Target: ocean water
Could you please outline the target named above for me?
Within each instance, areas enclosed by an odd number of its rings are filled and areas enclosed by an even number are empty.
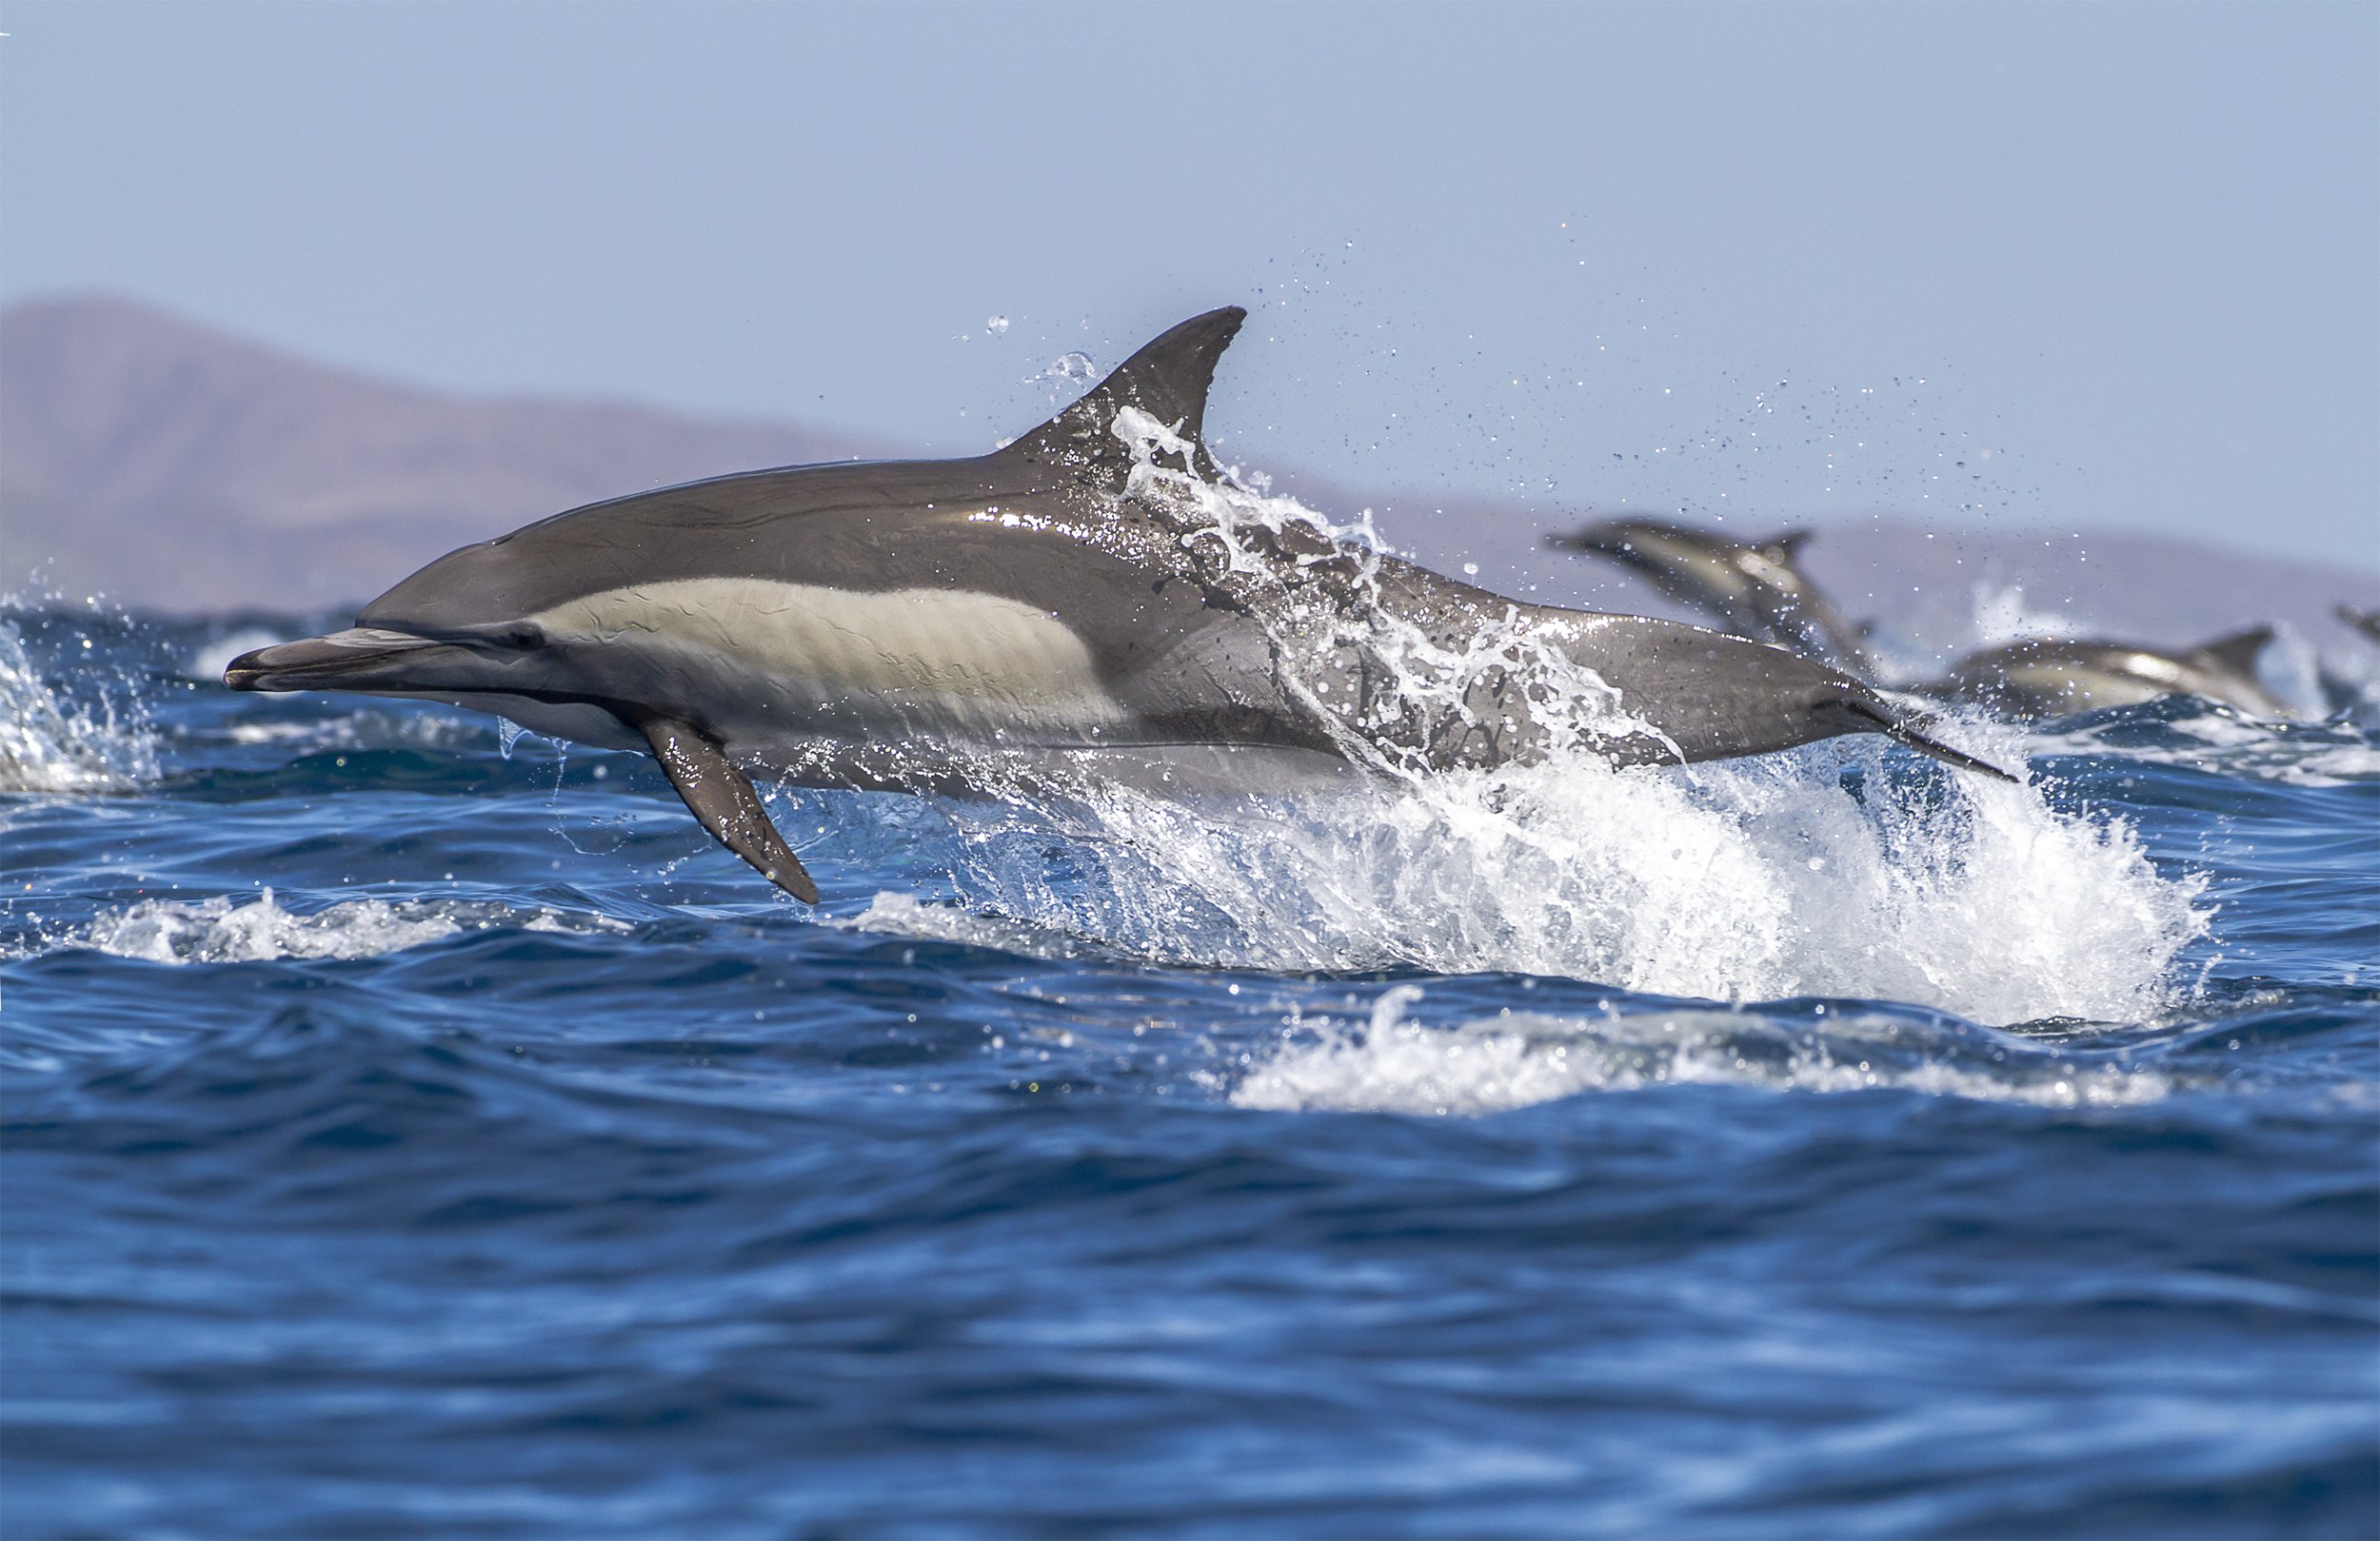
[[[91,606],[28,606],[0,622],[0,1531],[11,1537],[832,1535],[2370,1536],[2380,1522],[2380,735],[2349,720],[2272,726],[2180,701],[2023,730],[1975,720],[1944,729],[2029,777],[1991,786],[1864,738],[1750,762],[1615,773],[1588,760],[1410,786],[1177,801],[1114,792],[1026,804],[777,790],[772,808],[826,895],[803,909],[708,841],[646,760],[557,745],[436,707],[223,691],[220,663],[310,619],[138,620]]]

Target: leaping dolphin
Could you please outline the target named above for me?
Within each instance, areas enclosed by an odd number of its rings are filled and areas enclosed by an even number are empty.
[[[1712,531],[1659,519],[1633,516],[1607,520],[1546,539],[1548,545],[1600,554],[1645,576],[1664,596],[1710,614],[1733,634],[1787,648],[1870,678],[1874,671],[1859,630],[1846,622],[1799,565],[1799,553],[1813,532],[1795,528],[1764,542],[1736,542]]]
[[[1096,773],[1191,757],[1280,750],[1399,775],[1499,763],[1577,744],[1624,764],[1763,754],[1838,734],[1876,731],[1963,768],[2007,775],[1933,740],[1857,679],[1784,652],[1685,624],[1519,603],[1281,517],[1229,483],[1201,441],[1211,375],[1245,314],[1231,306],[1191,319],[1152,341],[1082,399],[1004,448],[976,459],[802,466],[725,476],[584,506],[439,559],[366,606],[352,629],[247,653],[225,671],[236,690],[327,689],[434,700],[498,714],[542,734],[606,747],[649,749],[704,827],[787,893],[815,903],[818,888],[769,820],[744,766],[812,786],[999,785],[986,766],[1077,762]]]

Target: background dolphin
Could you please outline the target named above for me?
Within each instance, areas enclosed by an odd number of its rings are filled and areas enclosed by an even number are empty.
[[[1625,764],[1757,754],[1844,733],[1877,731],[1957,765],[2006,776],[1922,735],[1905,715],[1851,676],[1785,652],[1684,624],[1523,604],[1347,542],[1225,484],[1200,436],[1212,370],[1245,315],[1234,306],[1191,319],[1150,343],[1086,397],[1002,450],[968,460],[811,465],[723,477],[585,506],[441,558],[366,606],[353,629],[249,652],[227,667],[226,683],[246,690],[329,689],[429,699],[493,712],[551,737],[652,752],[703,825],[783,889],[815,902],[817,888],[769,822],[742,765],[815,785],[991,785],[1021,766],[1160,767],[1179,756],[1262,750],[1408,774],[1534,758],[1575,743]]]
[[[1739,543],[1711,531],[1658,519],[1627,516],[1597,523],[1573,532],[1547,537],[1547,545],[1599,554],[1645,576],[1666,598],[1706,612],[1735,635],[1782,646],[1866,677],[1874,673],[1858,629],[1845,621],[1798,564],[1798,555],[1812,532],[1796,528],[1761,543]]]
[[[1811,532],[1796,529],[1763,543],[1738,543],[1710,531],[1657,519],[1630,517],[1606,521],[1547,539],[1549,545],[1601,554],[1645,576],[1668,598],[1705,610],[1736,635],[1783,646],[1872,679],[1875,667],[1857,629],[1846,623],[1796,560]],[[2257,680],[2256,660],[2274,635],[2271,627],[2258,624],[2180,651],[2118,641],[2034,638],[1973,652],[1936,680],[1907,686],[1913,694],[1985,705],[2019,717],[2039,718],[2191,693],[2269,718],[2290,713]]]
[[[2136,704],[2177,693],[2192,694],[2267,718],[2292,715],[2256,679],[2255,661],[2275,635],[2270,625],[2256,625],[2178,651],[2106,640],[2035,638],[1976,652],[1961,660],[1941,679],[1911,688],[1919,694],[1978,702],[2022,717],[2050,717],[2111,706]]]

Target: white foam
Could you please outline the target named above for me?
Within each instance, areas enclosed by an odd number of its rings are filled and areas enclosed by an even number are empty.
[[[2283,765],[2272,773],[2273,779],[2307,786],[2331,786],[2380,780],[2380,748],[2357,744],[2343,744],[2330,747]]]
[[[1186,801],[1108,787],[1040,810],[946,805],[958,834],[951,869],[967,910],[1004,917],[999,936],[959,936],[949,910],[880,901],[862,921],[871,928],[1041,952],[1098,944],[1159,962],[1301,972],[1411,967],[1442,974],[1514,972],[1593,980],[1639,992],[1739,1002],[1815,995],[1911,1001],[1993,1024],[2059,1017],[2135,1021],[2164,1008],[2175,956],[2206,929],[2197,879],[2160,877],[2125,825],[2053,812],[2038,790],[1952,776],[1881,774],[1882,747],[1864,740],[1835,752],[1871,761],[1864,800],[1804,759],[1618,772],[1585,757],[1307,798]],[[1052,823],[1068,837],[1068,861],[1047,859]]]
[[[197,901],[148,900],[108,913],[43,948],[85,947],[117,956],[170,964],[216,963],[300,958],[358,958],[383,956],[470,931],[509,924],[545,932],[625,931],[628,927],[604,917],[540,910],[525,914],[503,905],[459,901],[389,901],[373,899],[345,901],[305,916],[283,909],[268,888],[255,900],[242,905],[222,895]]]
[[[1286,1048],[1252,1070],[1230,1093],[1235,1105],[1259,1110],[1394,1112],[1445,1116],[1494,1113],[1577,1095],[1680,1083],[1740,1085],[1782,1092],[1831,1094],[1885,1087],[1933,1095],[2064,1108],[2125,1106],[2158,1100],[2172,1090],[2171,1078],[2155,1071],[2105,1063],[2078,1066],[2045,1055],[1988,1065],[1979,1055],[1908,1043],[1903,1024],[1852,1019],[1827,1031],[1798,1031],[1714,1010],[1583,1018],[1518,1013],[1437,1030],[1405,1020],[1402,1013],[1422,991],[1403,985],[1383,995],[1367,1028],[1327,1028],[1318,1040]]]
[[[867,910],[848,919],[829,919],[823,923],[836,928],[904,938],[917,940],[957,943],[1040,958],[1071,957],[1081,949],[1077,940],[1031,926],[946,906],[922,902],[911,895],[887,891],[875,894]]]

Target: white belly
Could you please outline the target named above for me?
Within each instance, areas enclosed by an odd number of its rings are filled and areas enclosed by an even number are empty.
[[[701,709],[687,712],[733,741],[819,733],[900,731],[981,739],[1095,736],[1129,717],[1101,682],[1090,650],[1079,635],[1050,614],[1002,597],[966,590],[909,589],[873,593],[757,580],[694,578],[612,589],[571,600],[535,617],[558,644],[599,652],[653,693],[638,700],[700,700]]]

